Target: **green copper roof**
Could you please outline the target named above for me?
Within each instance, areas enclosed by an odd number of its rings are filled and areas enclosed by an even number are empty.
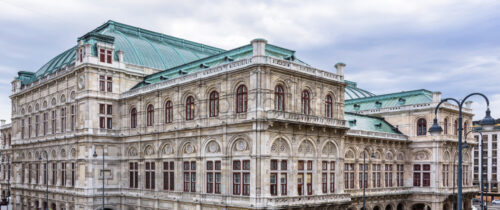
[[[345,119],[347,123],[351,129],[369,131],[382,132],[394,134],[401,134],[397,129],[382,118],[375,117],[357,114],[353,113],[345,112]]]
[[[354,82],[345,80],[345,82],[347,85],[345,89],[345,100],[355,99],[360,98],[375,96],[376,95],[372,93],[362,89],[358,88],[356,83]]]
[[[162,81],[171,79],[187,74],[208,68],[224,64],[229,62],[247,58],[251,58],[253,54],[253,48],[251,44],[249,44],[228,51],[197,60],[181,65],[147,76],[144,81],[136,85],[133,89],[152,84]],[[266,55],[299,63],[306,65],[307,64],[294,57],[294,51],[269,44],[266,44],[266,50],[265,48]]]
[[[97,55],[97,50],[95,46],[97,41],[109,43],[113,43],[115,47],[115,51],[119,50],[124,51],[124,62],[137,65],[158,69],[167,69],[216,54],[224,53],[225,50],[186,40],[151,31],[136,27],[116,22],[110,20],[104,24],[82,36],[77,40],[93,45],[93,56]],[[28,84],[46,75],[58,70],[64,65],[68,65],[75,60],[76,51],[75,52],[76,45],[53,58],[32,75],[28,78],[25,74],[23,78],[18,77],[23,84]],[[115,60],[118,58],[115,53]]]
[[[394,93],[374,96],[362,98],[347,100],[345,102],[345,111],[348,112],[368,110],[384,108],[417,104],[428,103],[432,102],[432,92],[427,90],[421,89],[422,90],[417,90]]]

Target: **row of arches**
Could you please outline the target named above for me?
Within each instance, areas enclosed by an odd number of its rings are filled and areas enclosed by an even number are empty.
[[[53,107],[64,104],[68,102],[72,102],[74,101],[76,96],[76,92],[75,91],[71,91],[69,95],[69,101],[67,98],[65,93],[64,95],[64,93],[57,97],[52,97],[49,104],[49,100],[46,99],[41,102],[34,102],[34,104],[23,105],[20,109],[20,114],[22,115],[29,114],[47,109]],[[16,112],[15,105],[13,105],[13,113],[15,113]]]
[[[235,101],[235,113],[245,113],[248,109],[248,89],[243,83],[236,88]],[[279,84],[274,87],[274,98],[275,110],[280,111],[286,111],[286,94],[284,86]],[[209,93],[208,110],[208,117],[215,117],[219,116],[220,109],[219,102],[219,93],[217,90],[213,90]],[[188,95],[185,99],[185,120],[192,120],[195,118],[196,100],[193,95]],[[311,95],[310,90],[306,89],[301,92],[301,113],[307,115],[311,115]],[[327,93],[324,99],[324,109],[325,117],[333,118],[334,114],[334,97],[332,93]],[[171,123],[174,118],[174,108],[172,100],[167,99],[164,104],[164,123]],[[155,106],[151,103],[146,104],[146,126],[153,126],[155,121]],[[136,128],[138,124],[137,122],[138,108],[133,106],[130,110],[130,128]]]
[[[417,131],[416,132],[417,136],[423,136],[427,135],[428,126],[427,125],[427,120],[424,118],[418,118],[416,124]],[[443,129],[443,133],[444,135],[448,135],[449,134],[449,130],[450,122],[449,117],[445,117],[443,121],[443,125],[441,125]],[[458,135],[458,119],[455,119],[453,123],[453,135]],[[470,126],[468,121],[466,120],[463,125],[463,132],[464,134],[468,132]]]
[[[197,144],[189,140],[178,144],[171,140],[168,140],[157,146],[152,143],[143,145],[141,153],[140,154],[137,145],[133,145],[127,148],[127,155],[132,157],[135,156],[165,156],[182,155],[200,152],[202,155],[219,154],[231,154],[235,151],[251,151],[251,143],[247,137],[237,136],[238,137],[231,139],[225,148],[219,140],[212,138],[207,139],[202,143],[200,151]],[[318,145],[313,141],[309,139],[304,139],[295,146],[287,139],[284,137],[279,137],[270,143],[269,152],[271,155],[287,157],[293,154],[299,154],[303,156],[309,156],[313,157],[318,155],[336,158],[338,153],[338,147],[336,142],[332,140],[328,140]]]

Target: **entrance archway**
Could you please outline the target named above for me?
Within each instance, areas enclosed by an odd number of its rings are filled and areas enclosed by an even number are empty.
[[[397,210],[404,210],[404,205],[401,203],[399,203],[397,207]]]
[[[428,205],[420,203],[416,204],[415,203],[412,207],[412,210],[431,210],[431,209]]]
[[[392,206],[389,204],[388,204],[385,209],[386,210],[392,210]]]
[[[372,209],[375,210],[380,210],[382,209],[378,206],[376,206]]]

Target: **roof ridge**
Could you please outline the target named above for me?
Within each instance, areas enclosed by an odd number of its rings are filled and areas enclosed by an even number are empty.
[[[110,26],[114,26],[117,31],[116,27],[120,28],[129,29],[136,32],[143,33],[156,37],[160,38],[164,38],[178,43],[179,42],[183,44],[188,44],[194,46],[199,47],[203,49],[204,48],[215,51],[226,51],[226,50],[201,43],[188,40],[158,32],[157,32],[139,27],[130,25],[115,21],[112,20],[108,20],[107,22],[91,31],[82,36],[82,37],[90,33],[97,33],[106,28]]]
[[[415,90],[405,91],[400,92],[383,94],[381,95],[376,95],[362,98],[352,99],[345,100],[345,103],[352,103],[360,101],[364,101],[379,100],[383,100],[391,98],[413,95],[421,94],[426,95],[428,95],[425,93],[432,93],[431,91],[424,89],[419,89]]]

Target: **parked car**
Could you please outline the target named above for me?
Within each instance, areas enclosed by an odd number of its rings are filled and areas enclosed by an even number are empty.
[[[500,200],[494,200],[493,199],[492,204],[500,204]]]
[[[478,205],[479,204],[481,200],[477,198],[473,198],[473,200],[472,200],[474,205]]]

